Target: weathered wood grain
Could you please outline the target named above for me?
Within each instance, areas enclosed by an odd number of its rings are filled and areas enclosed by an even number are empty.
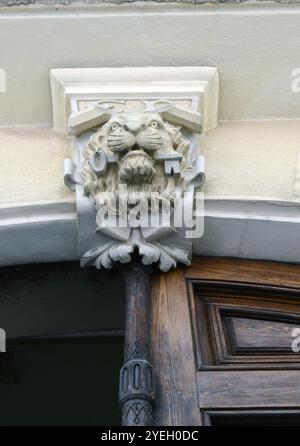
[[[122,426],[145,426],[152,425],[153,421],[153,410],[155,406],[155,389],[153,375],[153,369],[150,360],[150,296],[151,292],[150,285],[150,280],[151,268],[142,264],[141,262],[134,260],[123,268],[126,285],[126,308],[125,331],[124,354],[124,364],[120,372],[119,395],[119,400],[122,411]]]
[[[152,290],[152,327],[151,338],[152,362],[156,375],[157,408],[154,415],[155,419],[155,425],[166,426],[185,426],[201,424],[200,413],[197,400],[196,369],[194,359],[192,338],[187,295],[182,270],[178,270],[169,273],[157,275],[154,279]]]
[[[191,267],[185,269],[184,274],[186,278],[200,279],[220,281],[227,281],[239,283],[258,284],[268,285],[276,287],[283,287],[300,288],[300,265],[271,262],[248,260],[198,257],[200,258],[194,258]]]
[[[291,343],[293,339],[292,334],[293,329],[298,327],[300,330],[300,319],[298,325],[275,321],[265,320],[259,320],[235,317],[230,319],[236,347],[236,353],[255,351],[263,353],[268,351],[271,353],[280,350],[284,350],[288,353],[292,353],[291,348]]]
[[[282,371],[219,371],[221,372],[212,371],[198,372],[197,376],[199,397],[199,404],[202,409],[209,408],[269,408],[300,407],[300,375],[299,371],[287,370]]]
[[[152,285],[152,313],[151,336],[152,360],[156,372],[157,394],[157,408],[155,414],[155,425],[173,426],[209,424],[210,412],[227,412],[226,424],[238,424],[243,417],[239,412],[251,411],[257,423],[264,424],[262,417],[275,423],[280,421],[280,411],[284,411],[286,423],[290,422],[288,411],[300,408],[300,375],[298,354],[288,352],[289,344],[287,338],[300,319],[300,266],[274,263],[225,259],[199,258],[194,260],[191,267],[156,276]]]
[[[274,287],[267,286],[256,288],[236,285],[232,286],[221,284],[209,284],[205,281],[197,281],[189,280],[189,290],[191,305],[191,316],[193,327],[194,341],[196,349],[197,363],[199,369],[211,366],[217,367],[254,368],[300,368],[300,355],[292,351],[292,343],[295,337],[293,330],[300,327],[300,301],[299,296],[295,295],[296,290],[277,293]]]

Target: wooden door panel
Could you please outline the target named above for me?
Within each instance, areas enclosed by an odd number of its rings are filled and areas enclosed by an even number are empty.
[[[253,318],[247,318],[247,312],[243,316],[237,317],[231,314],[225,316],[224,320],[230,340],[230,344],[235,355],[242,355],[247,354],[251,355],[260,354],[268,354],[271,356],[277,353],[286,353],[288,356],[291,352],[291,333],[295,327],[300,327],[300,320],[289,322],[278,322],[274,314],[269,316],[264,314],[261,315],[262,319],[260,320]],[[260,316],[258,311],[256,317]],[[284,315],[280,315],[284,320]],[[294,359],[297,360],[296,354]]]
[[[212,367],[255,368],[300,368],[300,355],[292,351],[293,334],[295,329],[300,329],[300,294],[294,290],[275,291],[274,287],[267,287],[255,289],[246,286],[213,284],[189,279],[189,286],[191,301],[191,317],[194,330],[194,339],[196,350],[198,369],[203,369]]]
[[[197,377],[199,401],[199,405],[202,410],[213,407],[218,409],[227,408],[243,409],[252,408],[269,408],[300,407],[300,375],[299,371],[290,370],[282,371],[240,371],[228,371],[216,372],[212,371],[198,372]]]
[[[196,380],[196,369],[188,303],[185,282],[182,269],[167,273],[157,274],[153,279],[151,304],[152,312],[151,345],[152,356],[151,360],[156,374],[156,409],[154,413],[154,420],[156,426],[186,426],[201,425],[201,418],[198,403],[198,396]]]
[[[230,410],[208,410],[203,412],[204,426],[299,426],[300,424],[300,411],[291,409],[279,410],[278,409],[274,410]]]
[[[184,270],[184,275],[186,279],[197,279],[215,282],[247,284],[252,284],[256,286],[263,285],[268,285],[277,289],[289,287],[290,288],[300,289],[300,265],[295,265],[251,260],[231,259],[216,258],[198,257],[193,259],[192,265]]]
[[[151,339],[153,356],[152,361],[157,374],[157,394],[156,425],[202,425],[217,424],[224,425],[241,423],[245,420],[276,425],[278,420],[287,425],[296,425],[300,418],[300,354],[292,350],[293,330],[300,329],[300,266],[275,263],[226,259],[199,258],[193,260],[193,266],[155,276],[152,294],[152,326]]]

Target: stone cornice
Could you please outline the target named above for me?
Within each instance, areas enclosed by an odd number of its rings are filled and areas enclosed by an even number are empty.
[[[149,4],[149,1],[133,0],[0,0],[0,7],[7,7],[37,5],[44,5],[48,6],[55,5],[71,6],[73,4],[84,4],[88,5],[105,4],[113,4],[117,5],[126,4],[130,4],[138,2],[140,4]],[[232,4],[249,3],[253,4],[264,3],[278,3],[283,4],[296,3],[300,3],[300,0],[272,0],[270,1],[262,0],[194,0],[151,0],[151,3],[158,4],[162,3],[194,5],[213,4]]]
[[[193,255],[252,258],[288,262],[299,262],[299,255],[297,249],[291,249],[298,245],[300,221],[300,203],[287,201],[255,197],[242,197],[235,199],[207,197],[205,207],[205,230],[204,235],[201,239],[193,241]],[[1,220],[0,229],[0,266],[31,263],[79,260],[78,236],[77,229],[78,224],[75,204],[73,200],[59,202],[23,203],[0,207],[0,216]]]

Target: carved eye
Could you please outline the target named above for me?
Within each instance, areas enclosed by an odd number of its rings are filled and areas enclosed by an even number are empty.
[[[151,123],[151,127],[154,128],[158,128],[159,126],[159,122],[157,121],[152,121]]]
[[[111,130],[114,131],[118,129],[119,127],[120,129],[120,125],[117,123],[113,123],[111,127]]]

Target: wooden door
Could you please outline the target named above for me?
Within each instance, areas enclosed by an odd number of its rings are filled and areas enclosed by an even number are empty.
[[[157,407],[155,413],[155,424],[160,426],[211,425],[300,425],[300,354],[293,350],[292,346],[297,347],[297,335],[297,331],[300,327],[300,266],[266,262],[204,258],[194,259],[191,268],[182,268],[166,274],[157,275],[154,279],[152,291],[152,327],[151,331],[152,359],[157,381]]]

